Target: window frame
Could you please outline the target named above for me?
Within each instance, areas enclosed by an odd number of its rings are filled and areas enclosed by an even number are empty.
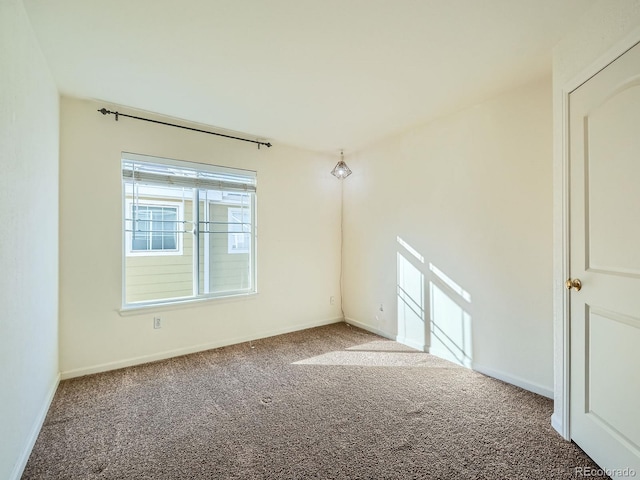
[[[178,160],[126,152],[122,152],[120,165],[121,169],[122,195],[122,220],[121,224],[123,245],[122,264],[122,306],[119,311],[122,315],[139,310],[171,309],[212,300],[229,300],[254,296],[258,294],[257,241],[257,171]],[[191,170],[224,178],[220,187],[186,187],[193,195],[194,206],[191,220],[185,218],[184,203],[178,200],[160,198],[155,200],[145,199],[139,203],[171,206],[179,205],[179,225],[194,225],[194,239],[193,252],[197,252],[192,258],[194,266],[193,273],[193,295],[140,301],[127,303],[127,273],[126,258],[133,256],[149,256],[148,252],[128,254],[126,245],[131,245],[130,235],[127,237],[127,212],[131,212],[130,204],[134,202],[133,198],[127,200],[127,184],[135,185],[136,181],[129,175],[124,177],[125,165],[141,165],[160,166],[166,169]],[[218,191],[225,197],[239,191],[249,195],[250,225],[250,241],[248,265],[249,272],[247,278],[249,286],[243,289],[204,293],[205,284],[200,282],[200,261],[204,262],[207,255],[199,252],[200,236],[198,229],[203,220],[199,219],[200,203],[203,199],[198,195],[203,190]],[[160,255],[150,254],[154,256],[163,256],[169,254],[178,255],[178,252],[167,252]],[[182,243],[184,232],[177,236]],[[152,185],[143,181],[139,185]],[[169,184],[166,184],[166,188],[175,188]],[[181,244],[181,252],[185,247]]]

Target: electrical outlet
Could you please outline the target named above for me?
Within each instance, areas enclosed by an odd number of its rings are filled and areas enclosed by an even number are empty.
[[[330,305],[335,305],[335,298],[334,296],[330,296]]]
[[[153,320],[153,328],[156,329],[160,329],[162,325],[161,326],[162,320],[161,322],[161,317],[154,317]]]

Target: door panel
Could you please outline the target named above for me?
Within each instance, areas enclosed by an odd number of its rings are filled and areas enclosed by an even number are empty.
[[[619,208],[634,199],[640,183],[640,164],[638,150],[640,143],[638,135],[640,120],[640,85],[632,81],[587,114],[585,118],[585,158],[588,180],[585,185],[586,189],[588,232],[587,268],[592,268],[612,273],[630,273],[640,276],[640,228],[638,230],[639,208]]]
[[[612,470],[630,468],[640,475],[640,325],[640,46],[636,46],[571,93],[569,106],[570,186],[570,276],[582,280],[583,290],[571,292],[571,367],[570,418],[571,436],[601,467]]]
[[[640,344],[640,319],[620,316],[614,312],[588,308],[586,322],[587,341],[585,387],[585,413],[592,416],[620,440],[629,443],[636,451],[640,451],[640,429],[627,419],[635,417],[638,406],[636,401],[640,396],[640,377],[637,372],[631,372],[631,377],[627,377],[626,371],[629,370],[628,359],[633,358],[635,348]],[[626,392],[630,399],[617,394],[620,384],[625,384],[627,388]]]

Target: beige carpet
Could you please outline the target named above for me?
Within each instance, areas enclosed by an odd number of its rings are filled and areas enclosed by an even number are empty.
[[[149,364],[61,382],[22,479],[524,479],[579,479],[575,467],[597,467],[576,445],[562,440],[550,427],[552,401],[341,323]]]

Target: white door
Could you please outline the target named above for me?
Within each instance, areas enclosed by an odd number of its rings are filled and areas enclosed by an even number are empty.
[[[570,170],[570,270],[572,279],[581,279],[583,289],[571,291],[571,359],[570,422],[571,438],[603,468],[610,470],[612,478],[627,476],[630,468],[640,477],[640,43],[612,63],[569,95]]]

